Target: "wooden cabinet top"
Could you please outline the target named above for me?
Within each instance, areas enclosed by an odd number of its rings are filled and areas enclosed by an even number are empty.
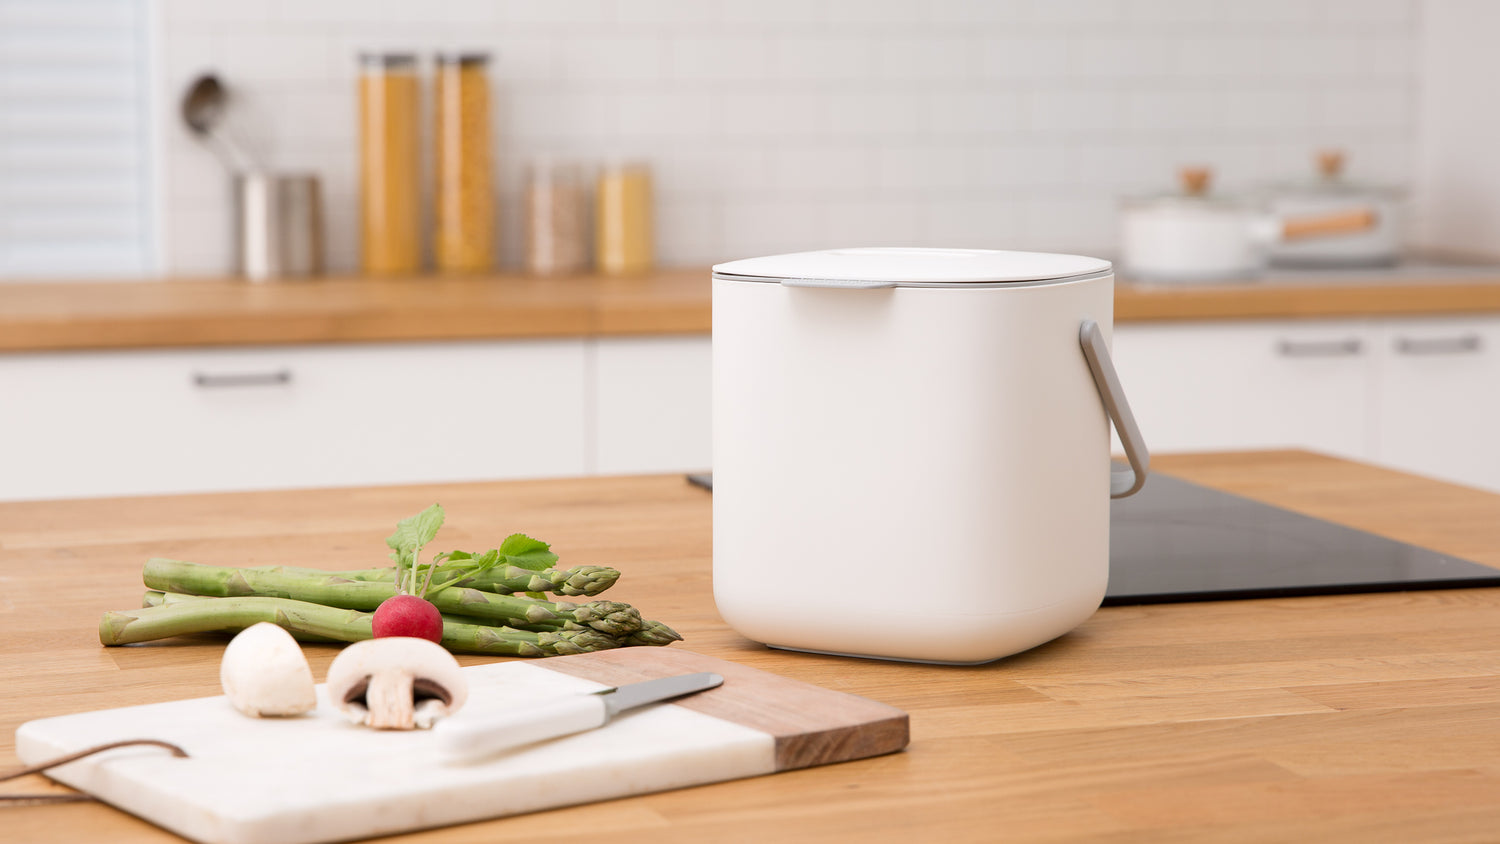
[[[351,569],[382,560],[393,520],[440,499],[454,528],[473,538],[522,530],[552,542],[566,564],[612,564],[624,573],[610,594],[670,624],[686,637],[677,646],[899,706],[911,714],[912,745],[891,756],[419,834],[411,840],[523,842],[597,836],[658,842],[773,841],[1414,841],[1488,841],[1500,827],[1500,588],[1103,608],[1074,632],[1038,649],[988,665],[955,668],[771,651],[734,634],[716,614],[711,593],[711,498],[678,476],[587,479],[0,504],[4,695],[0,695],[0,759],[13,755],[13,729],[26,720],[87,710],[217,694],[224,639],[198,636],[133,647],[102,649],[94,629],[101,613],[139,603],[141,564],[154,554],[224,564],[307,563]],[[1193,481],[1500,567],[1500,496],[1304,453],[1162,456],[1153,467]],[[8,841],[164,842],[178,839],[99,804],[5,809]],[[943,561],[913,559],[911,583],[891,583],[892,601],[912,635],[942,635],[941,604]],[[321,678],[337,648],[308,645],[315,675]],[[49,790],[46,781],[32,777],[6,784],[5,792]]]
[[[707,267],[661,270],[636,278],[427,277],[404,279],[332,278],[298,282],[254,283],[225,279],[124,282],[0,283],[0,351],[126,348],[705,333],[710,329],[710,287]],[[1278,281],[1182,286],[1116,284],[1116,318],[1118,322],[1333,317],[1500,312],[1500,272],[1492,276],[1375,278],[1365,282],[1343,276],[1338,282]]]

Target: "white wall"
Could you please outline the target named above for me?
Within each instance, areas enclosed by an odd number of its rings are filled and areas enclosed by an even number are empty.
[[[672,265],[852,243],[956,245],[1109,252],[1118,195],[1167,188],[1180,163],[1211,162],[1229,187],[1303,175],[1317,146],[1340,145],[1349,150],[1353,175],[1375,181],[1410,183],[1415,157],[1417,0],[571,0],[156,0],[163,57],[160,74],[166,271],[221,274],[230,266],[228,185],[220,167],[178,123],[175,102],[193,74],[215,68],[238,94],[234,124],[275,167],[316,168],[327,182],[332,266],[349,270],[355,263],[355,56],[360,49],[465,47],[493,50],[505,243],[515,244],[520,163],[527,155],[554,151],[592,157],[617,152],[645,155],[658,170],[660,257]]]
[[[1426,246],[1500,259],[1500,88],[1500,57],[1495,42],[1500,33],[1500,4],[1489,0],[1423,0],[1421,14],[1419,149],[1416,202],[1420,241]]]

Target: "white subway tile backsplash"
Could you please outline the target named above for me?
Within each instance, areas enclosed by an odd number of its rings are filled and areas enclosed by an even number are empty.
[[[827,23],[832,19],[832,0],[708,0],[722,4],[721,16],[724,22],[732,26],[782,27],[816,25]]]
[[[961,189],[974,179],[979,156],[975,149],[963,146],[922,145],[905,147],[885,147],[879,151],[877,159],[877,187],[888,190],[909,191]]]
[[[922,246],[932,244],[921,204],[901,196],[876,196],[863,199],[833,200],[826,205],[823,238],[813,244],[812,248],[834,248],[865,245],[882,246]]]
[[[664,192],[661,196],[661,212],[658,216],[656,230],[658,260],[665,264],[677,266],[720,263],[738,256],[727,253],[725,247],[723,209],[720,199],[695,194],[677,195]]]
[[[684,28],[699,27],[718,22],[724,14],[719,0],[630,0],[619,8],[618,16],[620,24],[625,27],[648,26],[658,29],[665,28]]]
[[[271,10],[264,3],[239,2],[235,0],[155,0],[161,17],[170,27],[189,26],[207,24],[217,26],[225,24],[254,24],[267,22]]]
[[[672,78],[698,84],[707,84],[729,82],[750,82],[763,79],[770,75],[770,53],[768,36],[749,34],[737,36],[714,34],[710,35],[675,35],[670,39],[668,49],[668,75]]]
[[[1024,84],[1027,88],[1039,87],[1049,80],[1059,79],[1067,75],[1068,39],[1062,37],[1026,35],[1008,33],[1003,36],[981,39],[977,47],[977,71],[980,78],[1019,85]]]
[[[1052,143],[1031,143],[1027,144],[1001,144],[981,147],[976,155],[976,183],[987,195],[1014,196],[1033,196],[1069,184],[1071,179],[1070,160],[1075,151],[1068,146]]]
[[[497,35],[492,42],[491,82],[493,87],[508,88],[558,80],[559,76],[558,68],[560,63],[561,39],[533,32],[529,33],[506,32]]]
[[[1214,37],[1202,37],[1195,33],[1173,39],[1170,52],[1171,61],[1170,70],[1173,76],[1198,82],[1247,81],[1269,75],[1271,58],[1267,51],[1277,39],[1275,35],[1252,37],[1234,34]]]
[[[928,97],[930,112],[926,121],[926,127],[932,135],[945,138],[964,137],[975,139],[987,139],[999,136],[1014,136],[1022,131],[1021,95],[1014,90],[980,89],[938,91]]]
[[[1150,24],[1182,25],[1187,24],[1201,25],[1214,20],[1221,8],[1228,4],[1196,0],[1125,0],[1124,14],[1127,20]]]
[[[875,76],[881,80],[904,83],[934,81],[960,83],[974,79],[978,74],[978,40],[962,34],[928,34],[904,33],[898,35],[878,36],[871,38],[875,51]]]
[[[1028,130],[1034,134],[1055,137],[1089,135],[1114,132],[1122,128],[1125,115],[1125,96],[1117,90],[1061,90],[1030,90],[1022,95],[1022,107]]]
[[[618,117],[618,132],[625,136],[699,140],[723,135],[725,122],[723,100],[709,91],[676,89],[664,90],[648,90],[639,91],[632,90],[621,93],[622,103]]]
[[[767,78],[803,82],[823,82],[867,79],[874,74],[877,43],[872,39],[842,34],[807,33],[798,31],[779,34],[771,37],[767,70]]]
[[[827,232],[828,210],[825,203],[804,198],[766,197],[761,196],[751,197],[740,196],[727,198],[724,205],[725,254],[738,257],[829,248],[831,244]]]
[[[1336,129],[1360,129],[1396,131],[1411,122],[1413,101],[1401,91],[1393,92],[1384,88],[1333,88],[1322,92],[1318,111],[1322,127]]]
[[[1257,2],[1223,3],[1219,10],[1226,20],[1239,24],[1284,27],[1307,27],[1320,18],[1318,4],[1307,0],[1255,0]]]
[[[1307,5],[1319,8],[1325,21],[1331,25],[1367,28],[1384,26],[1394,28],[1403,27],[1413,23],[1417,15],[1416,0],[1322,0]]]
[[[768,188],[779,193],[801,193],[809,191],[852,192],[868,189],[877,166],[876,156],[872,149],[839,145],[813,147],[782,145],[768,150]]]
[[[1175,56],[1170,39],[1145,35],[1128,36],[1118,33],[1106,34],[1085,34],[1070,38],[1064,43],[1064,64],[1061,70],[1071,79],[1086,80],[1093,84],[1142,79],[1162,79],[1173,69]]]
[[[324,176],[330,265],[352,270],[356,254],[358,52],[396,48],[428,55],[438,47],[490,50],[504,262],[514,267],[519,239],[518,200],[524,161],[546,152],[593,161],[612,155],[642,156],[657,168],[659,253],[667,263],[701,263],[758,253],[857,243],[904,243],[1109,251],[1118,196],[1170,189],[1182,163],[1209,163],[1227,188],[1304,176],[1316,146],[1344,145],[1360,178],[1405,183],[1413,166],[1416,0],[1267,0],[1230,4],[1185,0],[568,0],[268,0],[158,0],[163,203],[169,269],[198,274],[228,269],[229,187],[222,166],[176,122],[175,102],[192,74],[213,67],[237,94],[230,124],[275,167],[314,167]]]
[[[1029,0],[1024,5],[1023,15],[1027,20],[1048,25],[1072,28],[1090,28],[1111,27],[1119,22],[1125,12],[1126,0],[1048,0]]]
[[[229,206],[227,189],[223,201],[172,199],[173,213],[167,216],[168,228],[165,235],[171,247],[167,254],[163,271],[175,275],[210,277],[221,277],[234,271],[234,260],[231,218],[224,212]]]
[[[223,33],[220,39],[219,69],[232,84],[252,86],[257,83],[274,82],[320,82],[332,78],[332,65],[335,60],[328,37],[321,34],[290,33],[268,30],[245,29]]]
[[[561,27],[607,27],[615,23],[620,5],[613,0],[490,0],[487,4],[498,22],[502,24],[536,24]],[[422,0],[393,0],[419,9],[431,4]]]
[[[931,5],[927,3],[913,2],[909,0],[826,0],[829,13],[833,21],[838,23],[851,22],[902,27],[927,23],[932,19]]]
[[[1022,248],[1018,242],[1017,233],[1021,225],[1022,202],[1013,198],[997,197],[949,197],[927,206],[925,224],[927,245],[942,247],[1011,249]]]
[[[802,90],[784,91],[757,91],[744,92],[735,98],[734,106],[726,116],[726,131],[748,137],[758,137],[770,139],[816,137],[824,134],[829,127],[831,117],[828,107],[828,97],[820,93]]]
[[[824,97],[823,107],[826,111],[826,133],[831,138],[840,138],[850,143],[893,142],[927,133],[932,123],[935,103],[926,91],[901,90],[894,87],[878,91],[868,90],[850,91],[842,89],[832,91]],[[732,119],[729,124],[731,132],[737,128]]]
[[[560,40],[557,45],[559,54],[559,78],[589,82],[658,80],[666,74],[667,60],[665,39],[655,34],[600,34],[580,33]]]

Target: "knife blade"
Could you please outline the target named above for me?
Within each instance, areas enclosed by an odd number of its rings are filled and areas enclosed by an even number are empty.
[[[432,730],[439,749],[447,758],[458,761],[471,761],[524,745],[598,728],[621,712],[654,703],[667,701],[716,687],[723,683],[723,676],[714,673],[698,672],[628,684],[595,692],[562,697],[486,716],[464,717],[464,713],[438,722]]]

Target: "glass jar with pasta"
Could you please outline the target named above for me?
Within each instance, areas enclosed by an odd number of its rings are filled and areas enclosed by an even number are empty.
[[[415,56],[408,53],[371,53],[362,55],[359,88],[360,154],[360,233],[362,270],[373,275],[403,275],[418,272],[421,261],[418,119],[418,91]]]
[[[491,270],[495,264],[496,219],[493,185],[489,86],[487,76],[488,54],[463,52],[437,55],[434,106],[436,122],[434,134],[436,183],[433,248],[435,264],[438,272],[470,273]]]

